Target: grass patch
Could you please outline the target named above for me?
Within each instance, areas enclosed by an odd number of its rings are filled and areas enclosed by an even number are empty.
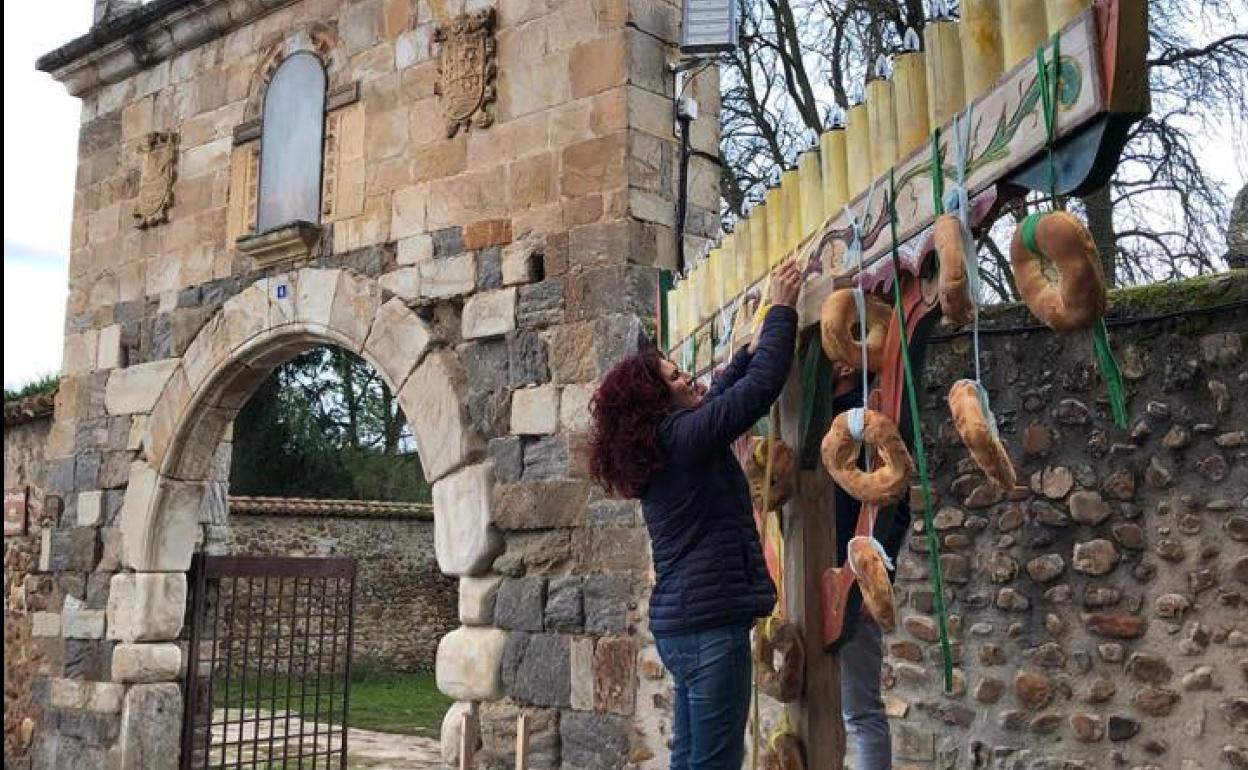
[[[402,674],[367,672],[353,677],[350,704],[350,726],[374,731],[423,735],[437,738],[440,734],[442,718],[454,701],[437,689],[433,673]]]
[[[380,732],[439,737],[443,716],[453,701],[438,690],[433,673],[401,673],[365,671],[353,673],[350,694],[348,727]],[[285,678],[248,680],[242,688],[237,680],[228,683],[218,682],[214,684],[213,701],[215,708],[238,709],[241,703],[246,709],[285,710],[287,706]],[[295,682],[289,700],[289,709],[305,719],[337,724],[341,713],[341,695],[330,697],[323,694],[319,699],[319,717],[314,681],[308,681],[301,698],[300,684]],[[321,692],[326,693],[338,683],[322,679]]]

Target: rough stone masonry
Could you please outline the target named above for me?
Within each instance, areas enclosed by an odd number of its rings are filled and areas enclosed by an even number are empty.
[[[314,344],[337,344],[363,356],[387,380],[411,422],[434,501],[433,541],[439,569],[459,582],[457,628],[442,638],[436,657],[438,684],[458,702],[446,721],[446,756],[455,752],[460,713],[479,717],[481,767],[508,765],[516,711],[533,715],[535,767],[660,767],[666,760],[649,686],[638,687],[638,661],[655,658],[644,620],[648,544],[635,505],[600,500],[586,476],[587,402],[597,377],[654,328],[658,268],[674,263],[675,157],[669,73],[680,9],[670,0],[506,1],[470,3],[459,27],[452,4],[411,0],[171,0],[150,4],[98,3],[96,28],[39,60],[82,104],[63,373],[42,483],[59,514],[38,533],[40,557],[32,578],[57,586],[31,625],[46,661],[33,691],[42,709],[24,757],[6,755],[16,766],[169,769],[177,764],[189,565],[194,551],[226,543],[229,424],[254,387],[280,363]],[[270,191],[260,172],[266,95],[283,63],[299,53],[317,57],[326,75],[319,209],[301,220],[257,231],[257,213]],[[713,163],[694,157],[687,236],[694,250],[717,229],[717,175]],[[717,113],[718,79],[710,72],[691,86],[708,116]],[[713,157],[719,138],[714,119],[696,122],[692,145]],[[458,28],[485,31],[480,55],[464,56]]]
[[[993,314],[981,338],[985,381],[1020,483],[1007,494],[986,483],[954,432],[944,401],[949,385],[972,372],[969,336],[937,333],[927,352],[922,409],[938,504],[935,518],[956,664],[953,693],[943,695],[921,519],[898,562],[899,628],[886,641],[885,684],[898,768],[1184,768],[1248,768],[1248,397],[1248,274],[1241,271],[1192,284],[1117,292],[1111,302],[1110,331],[1126,383],[1131,420],[1127,431],[1114,428],[1089,337],[1041,331],[1022,307]]]

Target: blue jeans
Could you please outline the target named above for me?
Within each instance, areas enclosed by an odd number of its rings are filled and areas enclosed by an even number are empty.
[[[655,638],[660,658],[675,680],[674,735],[670,758],[670,770],[740,770],[744,761],[745,747],[744,735],[749,711],[751,684],[750,624],[737,624],[681,635]]]
[[[856,757],[855,770],[887,770],[892,767],[890,729],[881,694],[880,683],[883,652],[881,629],[867,617],[861,617],[853,636],[840,650],[842,702],[843,718],[847,735]]]

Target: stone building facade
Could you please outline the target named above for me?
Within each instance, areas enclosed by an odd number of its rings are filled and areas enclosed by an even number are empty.
[[[147,4],[99,3],[93,31],[39,60],[82,104],[62,385],[47,446],[49,496],[62,504],[54,525],[41,533],[40,573],[66,586],[63,600],[33,615],[37,641],[55,662],[73,645],[85,665],[49,664],[35,695],[45,704],[29,759],[35,768],[163,768],[176,766],[188,567],[195,549],[224,543],[228,425],[251,391],[277,365],[314,344],[337,344],[361,355],[386,379],[411,422],[434,501],[434,547],[441,572],[459,581],[458,627],[442,640],[437,656],[438,685],[455,699],[443,743],[450,755],[464,711],[479,716],[482,767],[507,764],[516,709],[532,711],[536,767],[660,766],[666,759],[637,671],[654,665],[643,617],[648,547],[636,505],[599,500],[586,474],[587,403],[595,378],[654,329],[659,267],[674,262],[676,140],[673,135],[670,72],[680,8],[669,0],[505,0],[456,4],[433,0],[156,0]],[[688,226],[692,246],[716,226],[716,166],[694,157]],[[710,72],[690,87],[708,116],[717,113],[717,82]],[[693,125],[693,147],[714,156],[718,129],[710,118]]]

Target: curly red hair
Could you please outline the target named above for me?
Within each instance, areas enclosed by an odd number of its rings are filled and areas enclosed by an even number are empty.
[[[593,428],[590,462],[590,471],[594,478],[610,495],[638,497],[663,461],[657,433],[658,425],[669,410],[671,392],[662,375],[660,354],[654,349],[649,349],[621,361],[608,372],[595,392],[590,404]]]

